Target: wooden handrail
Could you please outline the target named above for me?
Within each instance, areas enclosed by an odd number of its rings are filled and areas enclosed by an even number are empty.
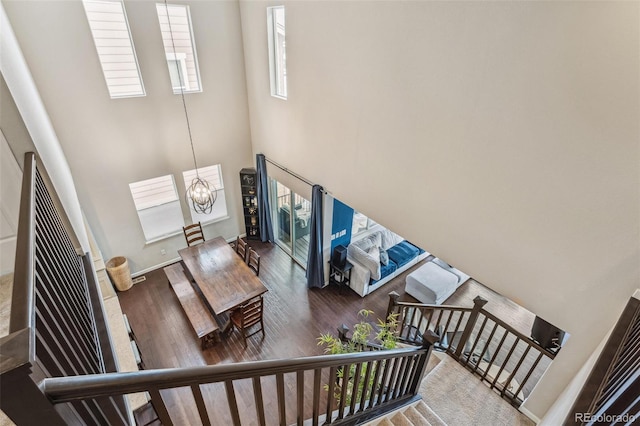
[[[410,307],[429,308],[436,309],[445,309],[455,311],[463,311],[467,312],[472,310],[472,307],[468,307],[448,305],[424,304],[423,303],[400,301],[398,300],[400,296],[396,291],[393,291],[388,294],[390,299],[387,312],[387,316],[393,312],[393,308],[397,306]]]
[[[163,389],[187,386],[198,384],[211,383],[288,373],[304,370],[313,370],[318,368],[337,367],[349,364],[375,361],[403,356],[413,353],[418,354],[426,353],[426,348],[403,348],[394,350],[362,352],[337,355],[324,355],[301,358],[270,360],[198,367],[145,370],[134,372],[115,373],[49,378],[43,380],[41,387],[52,402],[59,403],[98,397],[141,392],[152,388]]]
[[[126,373],[116,373],[50,378],[43,380],[40,387],[44,395],[54,404],[82,402],[146,391],[151,395],[153,405],[162,424],[169,426],[174,423],[160,390],[190,387],[199,413],[205,425],[208,418],[207,406],[200,390],[200,386],[212,384],[224,385],[231,423],[235,426],[241,425],[241,421],[234,383],[249,379],[253,382],[256,416],[264,425],[264,406],[261,379],[272,376],[277,382],[275,396],[281,425],[287,423],[287,410],[284,376],[295,372],[297,393],[293,409],[297,414],[297,424],[302,426],[305,401],[304,381],[305,372],[313,372],[313,391],[307,398],[314,403],[313,417],[308,420],[315,425],[319,424],[320,414],[319,397],[322,392],[321,379],[322,371],[328,371],[328,379],[323,388],[330,391],[326,403],[325,423],[349,424],[374,418],[399,406],[419,399],[418,390],[425,373],[432,346],[439,338],[433,333],[429,332],[423,335],[424,344],[420,347],[351,353],[338,355],[325,355],[302,358],[273,360],[199,367],[150,370]]]
[[[31,329],[32,339],[35,339],[35,305],[34,301],[35,293],[35,193],[36,167],[36,159],[34,153],[25,153],[22,187],[22,194],[20,202],[20,211],[17,235],[21,235],[16,241],[16,257],[15,261],[9,333],[13,333],[25,329]],[[35,344],[30,344],[28,360],[33,360],[35,356]]]
[[[10,372],[24,366],[29,367],[35,360],[35,246],[35,202],[36,158],[34,153],[25,153],[18,226],[16,246],[16,256],[15,260],[10,318],[9,334],[0,338],[0,375]]]

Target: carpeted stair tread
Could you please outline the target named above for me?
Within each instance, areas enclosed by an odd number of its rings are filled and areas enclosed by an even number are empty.
[[[415,426],[431,426],[430,422],[422,416],[423,415],[412,406],[409,406],[403,413],[408,420]]]
[[[433,426],[447,426],[445,422],[423,401],[420,401],[416,406],[415,404],[415,409]]]
[[[445,423],[453,426],[462,425],[487,426],[503,425],[518,426],[532,426],[536,424],[503,399],[494,391],[451,357],[447,356],[422,380],[419,392],[425,402]]]
[[[394,426],[394,422],[393,424],[388,418],[384,418],[383,420],[376,424],[378,425],[375,426]]]
[[[402,413],[404,412],[398,412],[398,413],[394,415],[391,419],[392,424],[395,426],[414,426],[412,422]]]

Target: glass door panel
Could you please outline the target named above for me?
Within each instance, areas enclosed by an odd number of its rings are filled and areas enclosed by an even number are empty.
[[[273,178],[270,178],[270,197],[271,211],[274,227],[274,234],[275,242],[282,248],[299,264],[306,269],[309,246],[309,237],[311,214],[311,202],[290,190],[290,189]]]
[[[307,261],[309,246],[309,239],[311,215],[311,202],[297,194],[293,192],[294,208],[294,223],[292,231],[293,239],[293,257],[304,265],[306,265]]]
[[[274,234],[275,242],[283,248],[290,254],[292,253],[291,222],[291,190],[274,179],[270,179],[271,185],[271,205],[274,228]]]

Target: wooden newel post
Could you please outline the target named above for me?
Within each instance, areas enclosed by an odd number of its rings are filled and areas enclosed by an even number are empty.
[[[31,379],[31,364],[26,364],[3,374],[0,380],[0,392],[3,396],[0,400],[0,407],[13,422],[18,425],[23,424],[28,425],[43,424],[57,426],[63,426],[68,424],[54,406],[43,393],[35,382]],[[67,408],[65,411],[68,415],[67,420],[74,419],[73,414]],[[77,416],[75,420],[81,421]]]
[[[386,315],[385,318],[386,319],[393,313],[394,313],[395,309],[398,304],[398,299],[400,296],[397,292],[393,291],[389,293],[389,302]]]
[[[347,342],[349,340],[347,336],[348,331],[349,333],[349,328],[344,324],[341,325],[341,326],[337,328],[338,334],[339,339],[343,342]]]
[[[427,350],[420,358],[416,367],[416,373],[410,386],[410,392],[413,396],[417,394],[421,383],[424,377],[427,364],[432,352],[433,345],[440,341],[440,337],[431,330],[427,330],[422,336],[422,348]]]
[[[427,330],[422,336],[422,348],[430,348],[438,342],[440,341],[440,336],[438,336],[435,332],[431,330]]]
[[[488,301],[480,296],[476,296],[473,301],[474,301],[474,305],[459,342],[458,343],[455,352],[455,358],[459,359],[462,353],[464,347],[467,341],[471,335],[477,321],[478,316],[480,312],[484,306]]]

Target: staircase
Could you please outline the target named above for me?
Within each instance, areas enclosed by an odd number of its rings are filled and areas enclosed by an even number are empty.
[[[446,423],[422,400],[407,407],[390,414],[373,422],[368,423],[367,426],[446,426]]]
[[[365,424],[365,426],[389,426],[393,425],[400,426],[446,426],[444,420],[430,407],[426,403],[424,399],[415,402],[391,412],[379,418]],[[440,364],[442,355],[432,353],[426,368],[425,380],[429,377],[435,368]]]

